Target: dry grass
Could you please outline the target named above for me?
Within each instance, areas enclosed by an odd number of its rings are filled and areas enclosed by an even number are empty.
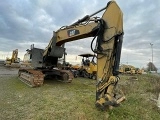
[[[0,111],[0,119],[4,120],[9,119],[15,120],[20,119],[31,119],[36,120],[34,119],[41,120],[47,119],[56,120],[115,120],[137,120],[141,119],[146,120],[156,120],[160,119],[160,114],[154,102],[149,99],[152,97],[157,98],[160,89],[160,78],[155,76],[149,75],[144,75],[138,76],[138,80],[132,81],[133,80],[128,80],[128,76],[121,76],[120,86],[123,90],[127,98],[127,100],[119,107],[109,111],[100,111],[96,109],[94,105],[95,101],[95,81],[90,79],[79,78],[75,79],[72,83],[63,83],[56,81],[50,81],[52,80],[45,81],[45,83],[42,87],[36,88],[31,88],[27,86],[18,80],[16,76],[1,77],[0,80]]]

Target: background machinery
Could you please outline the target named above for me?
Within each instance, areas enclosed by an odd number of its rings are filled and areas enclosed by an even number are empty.
[[[135,69],[135,74],[143,74],[144,73],[144,69],[136,68]]]
[[[120,65],[119,69],[119,73],[124,74],[135,74],[136,72],[136,70],[134,66],[130,65],[127,65],[123,64],[121,65]]]
[[[96,107],[105,110],[111,106],[118,106],[120,102],[122,102],[125,98],[123,95],[119,96],[115,93],[115,89],[118,82],[120,78],[118,77],[119,71],[119,65],[121,53],[122,44],[123,40],[123,14],[121,10],[115,1],[110,1],[105,7],[98,11],[90,15],[88,15],[74,23],[68,26],[63,26],[58,30],[53,32],[53,36],[50,41],[48,45],[44,51],[42,57],[42,61],[37,60],[42,63],[42,67],[38,67],[33,69],[20,69],[19,73],[19,77],[27,81],[32,84],[32,83],[36,86],[40,85],[38,84],[35,85],[36,81],[42,81],[38,78],[44,78],[40,76],[52,75],[56,73],[64,79],[70,79],[69,75],[67,71],[62,71],[58,69],[55,70],[55,67],[57,67],[58,59],[62,57],[65,49],[61,46],[65,43],[89,37],[93,37],[91,44],[91,48],[94,53],[97,54],[97,73],[96,96]],[[104,10],[102,17],[92,17],[95,15]],[[94,40],[96,43],[96,45],[93,49],[93,44]]]
[[[71,65],[71,69],[75,70],[79,70],[81,67],[81,65],[77,64],[75,65]]]
[[[94,60],[94,59],[96,56],[92,54],[82,54],[78,55],[84,58],[82,58],[82,62],[81,66],[78,71],[79,71],[79,76],[86,77],[87,78],[96,79],[97,69],[97,65],[95,61]]]
[[[145,71],[143,69],[137,68],[132,65],[127,65],[123,64],[119,66],[119,73],[124,74],[131,74],[132,75],[137,74],[141,74]]]
[[[31,45],[31,48],[26,50],[27,52],[24,56],[23,63],[22,61],[21,66],[19,70],[19,77],[21,81],[25,83],[31,87],[35,87],[43,85],[44,79],[57,79],[64,82],[72,82],[73,76],[71,72],[67,70],[62,70],[60,66],[60,68],[57,68],[59,64],[58,63],[57,61],[57,67],[56,65],[46,66],[43,65],[43,55],[44,51],[43,49],[35,48],[34,45]]]
[[[18,49],[15,49],[14,51],[13,49],[12,56],[13,57],[9,58],[7,57],[4,63],[5,66],[16,67],[20,67],[20,58],[18,58]]]

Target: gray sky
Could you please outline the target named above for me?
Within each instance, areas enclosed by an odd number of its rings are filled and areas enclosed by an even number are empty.
[[[30,44],[35,44],[35,48],[36,47],[44,49],[48,44],[52,36],[52,31],[56,31],[62,26],[69,25],[88,14],[91,14],[96,11],[106,6],[108,0],[46,0],[2,0],[0,3],[0,59],[5,59],[6,56],[10,57],[13,50],[17,48],[19,49],[19,57],[23,59],[24,54],[26,49],[30,48]],[[125,32],[121,59],[121,63],[126,64],[126,63],[134,65],[137,67],[145,67],[148,62],[152,60],[151,48],[150,43],[153,43],[153,61],[156,67],[160,68],[160,47],[160,36],[159,31],[160,33],[160,0],[130,0],[126,1],[122,0],[116,0],[118,4],[122,10],[124,15],[124,34]],[[80,57],[75,62],[76,55],[87,52],[91,52],[90,47],[91,38],[86,39],[72,42],[66,44],[67,52],[67,60],[72,63],[80,63]]]

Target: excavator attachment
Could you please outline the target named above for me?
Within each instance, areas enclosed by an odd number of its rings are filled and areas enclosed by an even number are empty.
[[[119,106],[121,102],[125,100],[125,98],[124,94],[120,93],[120,94],[116,92],[116,87],[117,89],[118,82],[120,79],[118,75],[119,73],[119,65],[120,61],[122,44],[123,40],[123,33],[124,35],[123,28],[123,14],[121,10],[114,0],[107,3],[106,11],[104,13],[100,22],[100,27],[99,34],[97,38],[97,46],[95,51],[93,51],[97,53],[97,72],[96,101],[96,107],[102,109],[100,110],[105,110],[111,107]]]

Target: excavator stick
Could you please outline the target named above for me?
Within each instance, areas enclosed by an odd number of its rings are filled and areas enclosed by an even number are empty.
[[[123,33],[124,35],[123,28],[123,14],[121,10],[115,1],[110,1],[107,5],[106,11],[104,13],[100,22],[100,30],[99,34],[97,38],[97,47],[95,52],[97,53],[97,84],[96,89],[97,87],[96,94],[96,107],[101,109],[102,110],[106,110],[111,107],[115,107],[120,105],[120,101],[121,102],[125,100],[125,96],[122,94],[116,94],[115,90],[120,79],[118,76],[119,72],[119,67],[123,38]],[[119,96],[121,97],[116,97]]]

